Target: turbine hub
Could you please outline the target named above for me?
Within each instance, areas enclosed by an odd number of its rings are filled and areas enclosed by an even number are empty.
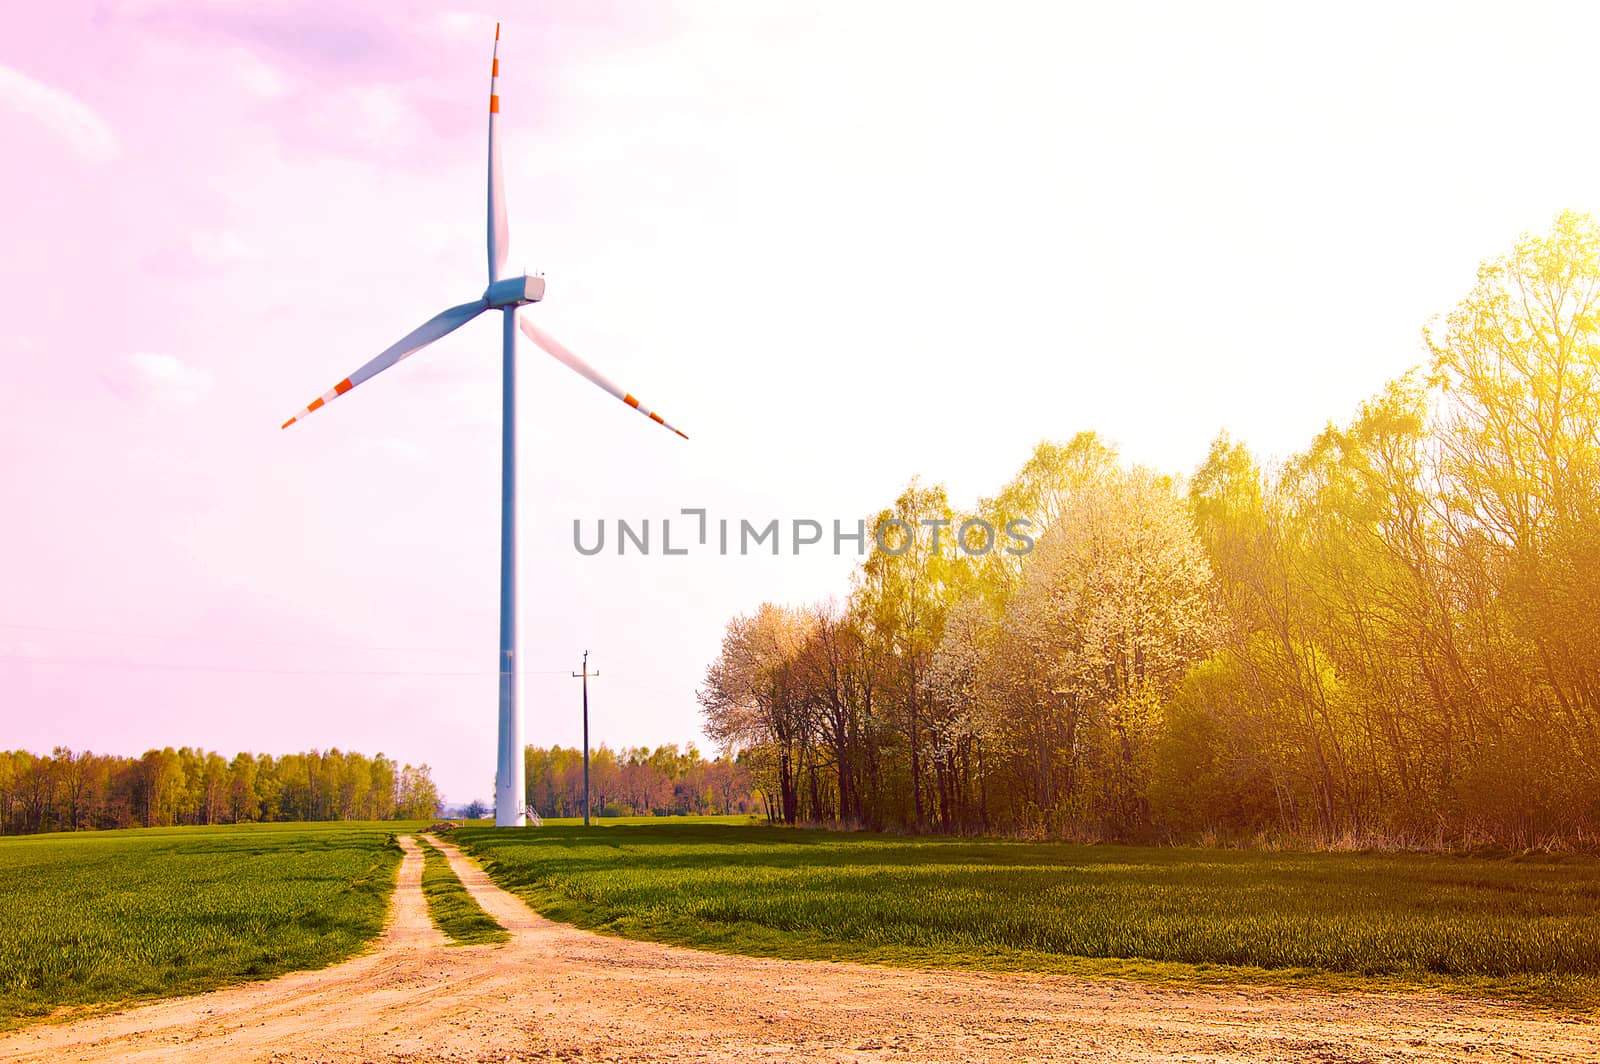
[[[545,278],[541,275],[531,275],[525,274],[519,277],[505,278],[490,284],[485,291],[484,296],[490,308],[512,307],[540,301],[545,293]]]

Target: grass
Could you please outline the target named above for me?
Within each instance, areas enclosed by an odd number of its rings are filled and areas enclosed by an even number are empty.
[[[674,815],[667,816],[592,816],[592,826],[600,827],[655,825],[715,824],[724,825],[755,825],[764,822],[766,818],[750,814],[706,815]],[[542,824],[546,826],[582,826],[582,819],[581,815],[572,817],[542,817]],[[459,825],[475,827],[494,827],[494,817],[485,818],[456,820]]]
[[[418,838],[425,859],[422,886],[433,922],[456,945],[473,945],[509,941],[510,934],[483,910],[465,889],[443,853],[424,839]]]
[[[550,917],[602,932],[725,951],[770,956],[1133,977],[1162,982],[1214,982],[1372,989],[1431,989],[1512,998],[1586,1010],[1600,1007],[1600,865],[1592,857],[1492,859],[1420,854],[1288,853],[936,839],[657,821],[649,825],[507,831],[463,827],[451,839],[480,857],[491,877]]]
[[[318,968],[351,955],[381,932],[401,852],[394,840],[395,824],[273,824],[46,835],[0,838],[0,1030],[37,1018],[136,999],[195,992],[299,969]]]
[[[748,814],[722,815],[624,816],[591,816],[592,826],[603,827],[662,825],[668,826],[703,825],[751,826],[763,822],[764,818]],[[550,826],[582,826],[582,815],[574,817],[546,818],[543,823]]]

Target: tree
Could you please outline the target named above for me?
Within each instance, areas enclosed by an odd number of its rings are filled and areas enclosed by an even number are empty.
[[[414,820],[429,819],[438,815],[439,799],[438,791],[431,778],[431,771],[427,765],[414,767],[408,764],[404,766],[400,774],[395,804],[395,819]]]
[[[959,527],[942,486],[926,487],[914,480],[889,509],[882,510],[872,524],[877,549],[869,553],[859,569],[851,605],[873,650],[879,677],[880,700],[886,702],[903,736],[911,804],[909,821],[918,830],[927,827],[929,818],[925,792],[930,759],[940,800],[941,820],[948,809],[949,762],[933,749],[928,691],[923,681],[942,637],[945,614],[972,574],[957,541]]]
[[[704,686],[697,695],[705,714],[708,735],[723,747],[755,748],[771,776],[778,799],[777,817],[785,823],[794,824],[800,814],[796,770],[799,752],[806,744],[806,707],[791,667],[808,635],[808,620],[804,613],[764,603],[752,617],[736,617],[728,623],[719,656],[708,669]]]
[[[1492,680],[1508,711],[1495,746],[1512,745],[1497,762],[1528,764],[1515,749],[1530,741],[1538,745],[1533,772],[1564,781],[1540,813],[1543,829],[1555,829],[1578,809],[1592,813],[1600,802],[1600,564],[1600,303],[1600,228],[1590,217],[1564,211],[1549,234],[1522,237],[1510,254],[1484,263],[1472,293],[1428,335],[1434,382],[1442,397],[1436,426],[1442,499],[1459,579],[1474,595],[1466,620],[1496,662]]]
[[[1019,594],[1018,615],[1030,637],[1038,641],[1059,710],[1075,717],[1081,727],[1069,755],[1089,778],[1085,809],[1115,835],[1137,831],[1148,823],[1146,791],[1151,748],[1161,726],[1160,707],[1192,663],[1204,655],[1211,643],[1210,569],[1185,508],[1171,481],[1138,468],[1104,479],[1080,492],[1061,519],[1042,539]]]

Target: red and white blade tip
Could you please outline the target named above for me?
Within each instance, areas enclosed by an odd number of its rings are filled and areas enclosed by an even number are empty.
[[[626,404],[644,414],[653,421],[672,431],[679,436],[687,440],[687,435],[666,421],[657,413],[641,405],[640,401],[630,393],[624,393],[623,400]]]
[[[350,391],[353,387],[351,380],[347,377],[334,386],[330,391],[312,401],[304,408],[281,425],[279,429],[285,429],[344,393]]]
[[[497,90],[496,86],[499,72],[498,55],[498,44],[500,37],[500,29],[498,21],[496,27],[495,43],[493,51],[491,78],[490,113],[497,114],[499,110]]]

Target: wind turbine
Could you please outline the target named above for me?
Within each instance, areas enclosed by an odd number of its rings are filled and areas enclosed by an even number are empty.
[[[517,308],[542,300],[546,284],[539,274],[502,278],[509,242],[497,124],[499,109],[497,87],[500,28],[497,22],[489,98],[487,247],[489,284],[479,299],[443,310],[332,387],[280,426],[285,428],[489,310],[501,310],[503,319],[501,542],[498,755],[495,810],[497,826],[522,826],[525,822],[525,779],[517,649],[516,444],[516,334],[518,327],[540,348],[597,386],[687,440],[684,435],[519,313]]]

